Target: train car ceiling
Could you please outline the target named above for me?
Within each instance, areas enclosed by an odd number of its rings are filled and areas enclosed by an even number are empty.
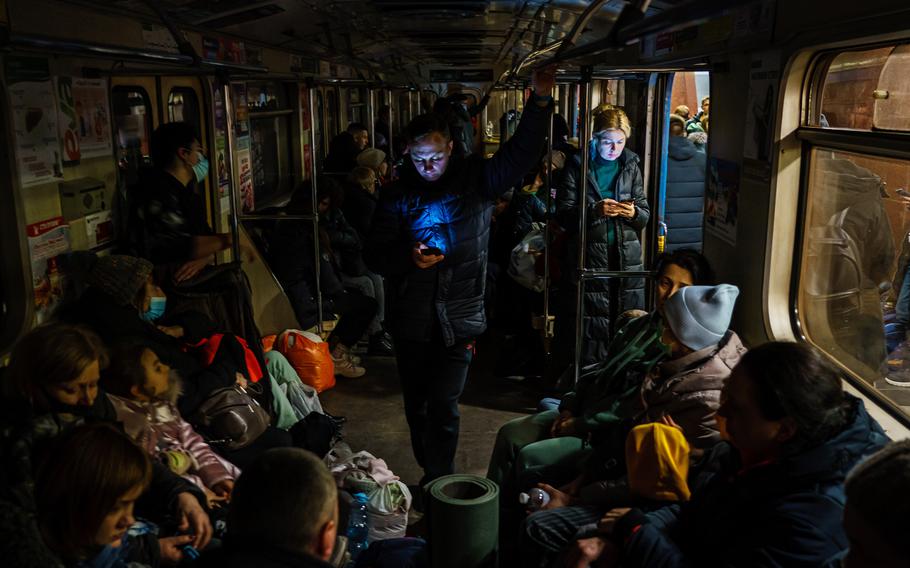
[[[233,36],[241,40],[300,53],[352,66],[376,78],[422,84],[430,80],[430,71],[442,68],[478,68],[492,70],[497,78],[533,60],[617,40],[615,27],[674,13],[681,7],[693,3],[680,0],[637,0],[629,2],[618,0],[474,0],[446,1],[360,0],[276,0],[252,3],[240,0],[155,0],[67,0],[69,4],[92,7],[177,28]],[[699,2],[710,13],[716,2]],[[726,2],[727,6],[741,2]]]

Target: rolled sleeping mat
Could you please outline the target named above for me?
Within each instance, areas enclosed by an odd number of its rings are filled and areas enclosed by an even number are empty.
[[[430,565],[434,568],[495,568],[498,564],[499,488],[495,482],[480,476],[465,474],[453,474],[436,479],[425,488],[428,498],[427,512],[428,520],[428,536]]]

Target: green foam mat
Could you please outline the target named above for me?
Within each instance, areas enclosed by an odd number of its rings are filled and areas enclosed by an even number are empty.
[[[485,568],[498,566],[499,486],[492,481],[480,476],[464,474],[455,474],[439,478],[430,483],[425,489],[428,496],[428,535],[431,566],[435,568]]]

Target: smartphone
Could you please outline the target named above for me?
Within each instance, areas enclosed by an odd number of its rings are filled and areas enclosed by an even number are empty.
[[[441,255],[444,253],[437,247],[429,247],[420,250],[421,254],[425,256],[432,255]]]

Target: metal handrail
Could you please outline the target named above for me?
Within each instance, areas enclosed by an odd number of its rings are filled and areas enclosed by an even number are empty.
[[[592,66],[585,66],[581,68],[582,80],[578,86],[582,91],[580,98],[580,123],[582,127],[580,143],[581,170],[576,189],[579,218],[578,270],[583,274],[586,269],[587,211],[587,178],[589,170],[589,155],[587,144],[591,137],[592,126],[591,121],[592,91],[591,87],[593,70]],[[575,350],[574,381],[576,385],[581,377],[582,341],[584,322],[584,288],[585,278],[580,278],[577,287],[576,310]]]
[[[285,220],[318,221],[318,215],[284,214],[242,214],[238,216],[240,221],[252,221]]]
[[[622,271],[598,269],[586,269],[581,269],[577,272],[582,279],[615,278],[625,279],[638,278],[649,278],[656,275],[656,271]]]

